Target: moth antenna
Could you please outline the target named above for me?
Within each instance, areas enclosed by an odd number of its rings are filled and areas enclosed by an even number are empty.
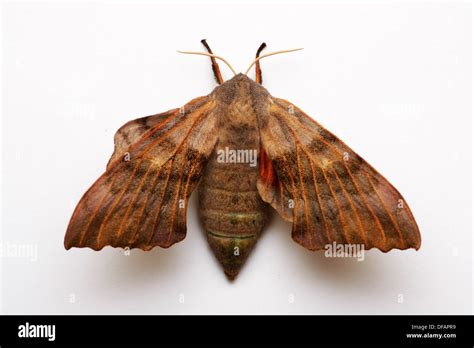
[[[210,57],[211,59],[212,68],[214,75],[215,78],[218,84],[222,84],[224,82],[221,74],[220,69],[216,60],[214,57]],[[204,39],[200,41],[204,46],[207,49],[208,53],[213,54],[213,53],[209,45],[207,44],[206,39]]]
[[[255,65],[256,67],[256,75],[255,82],[259,84],[262,84],[263,80],[262,77],[262,72],[260,66],[260,62],[258,61],[257,60]],[[258,49],[256,54],[256,58],[259,58],[261,51],[266,47],[266,43],[264,42],[263,42]]]
[[[236,71],[233,68],[228,61],[221,57],[213,54],[202,52],[197,52],[183,51],[179,51],[179,50],[176,52],[184,54],[188,54],[201,55],[216,58],[214,59],[218,59],[222,61],[230,68],[234,75],[237,75]]]
[[[245,73],[245,75],[247,75],[251,68],[260,60],[266,57],[267,57],[278,54],[287,53],[301,50],[304,48],[296,48],[298,49],[293,49],[277,51],[262,55],[262,56],[256,58],[251,64],[248,68]]]

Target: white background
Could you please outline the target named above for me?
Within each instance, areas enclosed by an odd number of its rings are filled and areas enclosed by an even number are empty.
[[[3,7],[3,77],[2,144],[3,150],[2,243],[19,246],[29,244],[38,247],[37,261],[4,253],[2,259],[2,312],[7,313],[310,313],[322,314],[397,313],[471,313],[472,277],[471,174],[471,8],[469,3],[301,4],[270,3],[226,4],[112,4],[91,2],[87,4],[48,4],[6,3]],[[197,216],[197,198],[193,195],[188,214],[188,234],[185,240],[166,250],[157,248],[150,252],[133,251],[129,257],[111,247],[99,252],[63,248],[63,238],[70,217],[80,197],[103,171],[113,148],[113,133],[126,121],[181,106],[194,97],[209,93],[215,86],[207,57],[177,55],[176,50],[202,50],[199,40],[206,37],[215,53],[225,57],[240,71],[246,69],[262,40],[268,44],[267,52],[304,46],[305,51],[272,57],[262,61],[264,84],[272,95],[290,100],[340,137],[398,187],[410,205],[422,232],[422,248],[418,251],[367,252],[364,261],[325,258],[321,252],[310,252],[290,240],[290,226],[275,215],[235,283],[228,282],[208,246]],[[226,78],[232,77],[228,69],[220,64]]]

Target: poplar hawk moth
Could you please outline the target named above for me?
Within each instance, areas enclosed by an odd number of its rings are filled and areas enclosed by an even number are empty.
[[[106,246],[149,250],[157,246],[168,248],[186,237],[186,210],[190,194],[198,187],[199,213],[209,244],[229,279],[235,278],[261,234],[272,208],[285,220],[292,223],[291,235],[294,241],[309,250],[320,250],[329,244],[360,244],[366,249],[376,248],[384,252],[394,249],[420,248],[420,233],[414,218],[402,195],[376,170],[343,142],[291,103],[272,96],[262,85],[261,58],[284,51],[260,55],[265,44],[261,45],[251,66],[256,66],[255,82],[242,73],[237,74],[226,60],[213,54],[207,43],[203,41],[208,53],[186,52],[210,56],[214,75],[219,85],[207,96],[195,98],[182,107],[128,122],[117,131],[114,138],[115,149],[104,172],[82,197],[69,222],[64,242],[65,248],[84,247],[99,250]],[[224,61],[236,75],[224,83],[216,58]]]

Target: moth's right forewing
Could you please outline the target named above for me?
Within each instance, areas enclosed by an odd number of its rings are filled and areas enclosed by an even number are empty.
[[[213,97],[198,97],[180,109],[146,120],[136,120],[120,129],[116,138],[116,149],[106,171],[83,196],[75,210],[68,227],[65,238],[65,247],[88,247],[97,250],[106,246],[138,248],[148,250],[156,246],[168,247],[184,238],[186,234],[186,210],[188,198],[197,185],[209,157],[217,140],[217,118]],[[142,123],[149,125],[145,128],[137,126]],[[124,152],[128,152],[128,156],[123,156]]]
[[[295,241],[311,250],[323,249],[327,245],[335,242],[339,244],[363,244],[367,250],[374,247],[384,251],[395,249],[420,248],[421,238],[417,225],[407,204],[399,192],[381,175],[339,139],[293,105],[281,99],[272,99],[266,108],[260,107],[259,120],[262,147],[269,158],[279,185],[270,186],[264,177],[260,177],[258,187],[262,199],[270,203],[284,218],[286,213],[281,207],[282,202],[274,205],[276,196],[283,200],[284,208],[293,210],[293,227],[292,236]]]

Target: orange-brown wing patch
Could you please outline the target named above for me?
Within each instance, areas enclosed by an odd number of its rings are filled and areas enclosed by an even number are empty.
[[[262,144],[260,151],[260,157],[259,162],[260,168],[259,179],[257,183],[257,187],[260,195],[264,201],[268,203],[287,221],[292,222],[293,220],[293,212],[291,208],[291,197],[286,190],[276,175],[271,159],[266,154]]]
[[[179,109],[173,109],[163,113],[135,119],[124,124],[116,133],[114,137],[114,144],[115,146],[114,151],[107,165],[107,168],[111,167],[112,163],[117,160],[124,160],[123,156],[126,156],[130,147],[141,139],[143,135],[151,130],[156,131],[160,126],[163,127],[173,118],[175,118]]]

